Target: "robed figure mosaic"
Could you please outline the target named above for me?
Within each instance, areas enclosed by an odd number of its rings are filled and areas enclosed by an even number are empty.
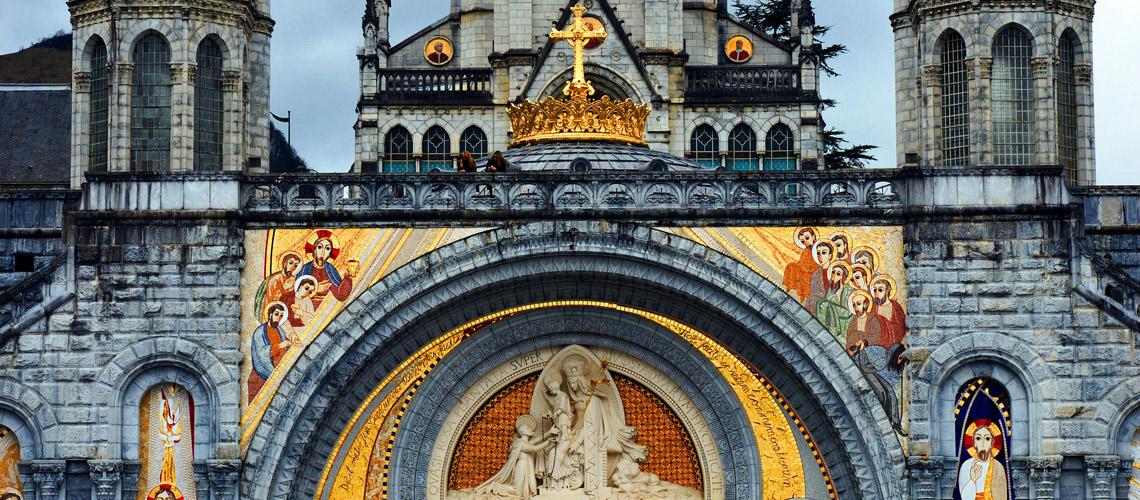
[[[954,499],[959,500],[1014,500],[1014,495],[1011,486],[1008,446],[1010,433],[1008,393],[998,383],[985,379],[979,379],[966,384],[960,392],[957,402],[955,423],[958,446],[959,464]]]
[[[0,425],[0,500],[23,500],[23,487],[17,464],[20,460],[20,444],[14,433],[6,427]]]

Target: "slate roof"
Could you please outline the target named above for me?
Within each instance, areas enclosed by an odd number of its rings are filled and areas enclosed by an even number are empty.
[[[71,103],[70,90],[11,90],[0,87],[0,184],[68,184],[70,172],[70,109]]]
[[[575,160],[580,158],[588,161],[590,170],[644,171],[650,169],[650,163],[660,159],[659,167],[666,171],[685,171],[704,170],[702,166],[690,160],[644,147],[602,142],[551,142],[508,149],[502,153],[507,160],[510,169],[528,171],[542,170],[547,171],[570,171]],[[484,167],[489,157],[477,161],[479,167]]]

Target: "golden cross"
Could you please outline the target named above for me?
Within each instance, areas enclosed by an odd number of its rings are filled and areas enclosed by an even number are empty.
[[[586,45],[593,40],[606,38],[605,29],[591,30],[584,21],[583,16],[586,9],[580,2],[571,8],[574,18],[570,27],[564,30],[553,29],[548,36],[553,40],[566,40],[574,50],[574,68],[573,79],[566,86],[563,91],[566,95],[586,97],[595,93],[591,83],[586,80],[584,74],[584,62],[583,51]]]

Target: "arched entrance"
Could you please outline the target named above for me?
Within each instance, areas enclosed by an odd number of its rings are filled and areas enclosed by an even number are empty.
[[[779,288],[729,258],[669,234],[637,226],[596,223],[546,224],[507,228],[484,233],[426,255],[381,280],[345,310],[309,348],[283,382],[278,396],[272,401],[252,441],[243,478],[244,493],[260,498],[314,498],[325,466],[354,415],[382,381],[414,353],[468,322],[503,310],[552,301],[593,301],[649,311],[704,333],[756,369],[786,396],[789,405],[799,411],[804,429],[813,436],[840,498],[898,498],[901,494],[903,457],[882,409],[840,345]],[[401,469],[393,470],[393,485],[402,489],[393,498],[422,498],[417,480],[417,458],[401,454]],[[619,342],[615,332],[591,332],[581,326],[532,333],[562,343],[591,340],[582,335],[602,334],[600,341]],[[423,399],[412,401],[407,414],[417,415],[417,405],[446,407],[447,393],[431,392],[425,381]],[[748,459],[740,460],[744,476],[725,477],[726,488],[748,498]],[[740,415],[727,405],[706,420],[727,430]],[[502,349],[461,357],[471,363],[489,362]],[[563,307],[562,323],[583,325],[583,315]],[[646,354],[666,357],[661,343],[650,342]],[[460,385],[441,383],[435,387],[450,388]],[[423,419],[429,424],[444,416]],[[411,448],[396,442],[398,451]],[[430,434],[430,426],[417,428]]]

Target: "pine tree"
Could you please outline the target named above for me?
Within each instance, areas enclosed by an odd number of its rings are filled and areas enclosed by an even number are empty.
[[[782,43],[790,45],[798,44],[798,40],[793,39],[791,0],[735,0],[734,7],[736,16],[743,22],[769,35]],[[859,168],[877,159],[868,153],[878,147],[873,145],[857,145],[845,147],[848,142],[844,137],[845,132],[834,129],[827,129],[823,134],[825,165],[830,168]],[[822,42],[832,27],[814,24],[814,7],[809,7],[810,24],[816,45],[812,47],[804,47],[801,52],[803,61],[815,63],[826,75],[835,77],[840,75],[830,64],[834,58],[847,52],[847,47],[842,44],[829,44]],[[822,99],[821,105],[825,109],[835,106],[837,101],[830,99]]]

